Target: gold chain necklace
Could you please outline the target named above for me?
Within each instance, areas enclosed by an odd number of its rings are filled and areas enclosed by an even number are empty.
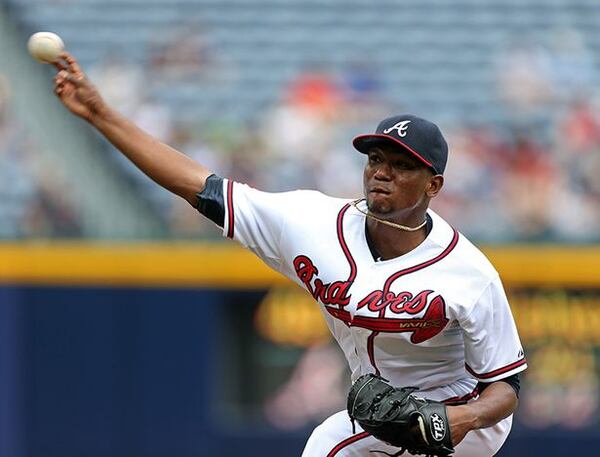
[[[361,213],[367,217],[372,219],[380,223],[402,230],[412,232],[416,231],[424,227],[427,223],[427,218],[419,225],[415,227],[410,227],[399,224],[385,220],[379,218],[365,211],[358,207],[358,203],[365,199],[359,199],[352,202],[351,201],[351,205]]]

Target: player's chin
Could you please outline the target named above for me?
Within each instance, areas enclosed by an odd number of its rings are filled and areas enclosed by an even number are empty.
[[[393,210],[393,206],[390,201],[389,194],[374,193],[370,193],[367,198],[367,206],[370,212],[375,215],[384,216],[391,213]]]

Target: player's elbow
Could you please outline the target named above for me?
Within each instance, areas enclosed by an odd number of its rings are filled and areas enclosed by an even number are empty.
[[[204,189],[206,185],[206,180],[211,173],[207,170],[201,169],[187,174],[171,184],[168,188],[168,190],[184,199],[194,207],[197,207],[198,196]]]

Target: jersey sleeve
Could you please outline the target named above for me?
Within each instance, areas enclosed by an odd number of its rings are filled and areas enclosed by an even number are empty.
[[[489,383],[503,379],[525,370],[527,366],[526,360],[507,298],[499,278],[497,276],[488,285],[476,301],[459,320],[464,333],[465,357],[466,370],[479,381]]]
[[[251,250],[271,267],[279,271],[281,263],[281,240],[286,221],[290,213],[299,209],[297,203],[302,197],[302,191],[297,191],[274,193],[261,191],[244,184],[225,179],[223,185],[225,209],[223,229],[223,235],[240,242],[243,246]]]

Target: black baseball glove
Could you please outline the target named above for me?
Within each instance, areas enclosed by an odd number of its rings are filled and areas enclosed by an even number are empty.
[[[366,431],[376,438],[401,449],[394,455],[399,456],[407,450],[410,454],[446,457],[454,453],[445,404],[416,397],[413,392],[419,389],[413,387],[395,388],[388,384],[385,379],[373,374],[366,374],[357,379],[349,392],[347,408],[352,421],[356,420],[362,427]]]

